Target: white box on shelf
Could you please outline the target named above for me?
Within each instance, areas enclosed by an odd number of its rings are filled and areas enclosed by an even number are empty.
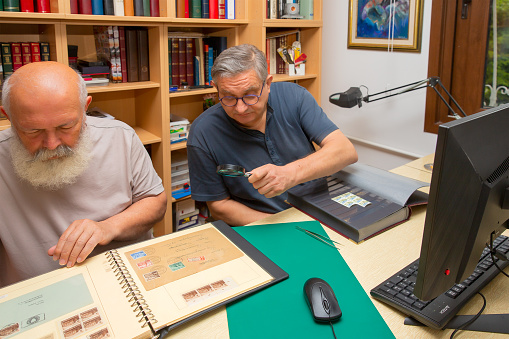
[[[175,222],[176,228],[177,231],[188,227],[194,226],[198,224],[199,214],[199,213],[198,209],[195,209],[195,210],[189,213],[179,216],[177,213]]]
[[[188,119],[181,117],[175,114],[170,114],[170,131],[171,141],[176,141],[177,139],[181,140],[185,140],[187,137],[188,132],[188,128],[190,123]]]
[[[171,157],[171,167],[172,175],[174,172],[178,172],[183,170],[187,170],[188,168],[187,154],[184,152],[174,151],[176,152],[172,152]]]
[[[301,76],[305,75],[305,64],[300,64],[297,66],[296,66],[293,64],[289,64],[288,67],[288,75],[291,76]]]

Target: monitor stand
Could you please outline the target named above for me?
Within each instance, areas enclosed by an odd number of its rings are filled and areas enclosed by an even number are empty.
[[[473,323],[461,329],[461,330],[485,332],[509,334],[509,314],[481,314]],[[456,329],[460,327],[472,318],[472,315],[455,315],[444,327],[444,329]],[[417,326],[427,326],[410,317],[404,319],[404,325]]]

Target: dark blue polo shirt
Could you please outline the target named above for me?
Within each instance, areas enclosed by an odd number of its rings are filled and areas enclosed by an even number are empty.
[[[275,213],[290,207],[285,201],[287,193],[269,199],[259,193],[245,177],[224,177],[216,174],[216,167],[221,164],[230,164],[239,165],[249,171],[266,164],[284,165],[307,156],[315,150],[311,142],[318,144],[337,127],[326,115],[309,92],[304,88],[293,83],[280,82],[271,84],[268,102],[265,134],[258,131],[244,128],[228,116],[219,103],[204,112],[192,123],[187,144],[192,197],[195,201],[215,201],[230,198],[256,210],[271,213]]]

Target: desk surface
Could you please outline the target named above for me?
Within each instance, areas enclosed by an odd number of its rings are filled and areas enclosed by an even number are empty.
[[[362,286],[367,293],[382,281],[419,257],[426,207],[420,206],[413,208],[413,214],[409,221],[376,236],[360,244],[356,244],[346,239],[325,227],[324,228],[331,239],[338,241],[342,244],[340,252]],[[226,310],[224,306],[215,311],[180,327],[173,331],[170,338],[229,338]],[[403,322],[406,315],[376,300],[371,298],[374,304],[394,334],[398,338],[449,338],[452,330],[436,330],[424,327],[405,326]],[[509,284],[506,277],[500,274],[486,287],[482,291],[488,301],[484,314],[508,313],[509,309],[507,301],[509,294]],[[426,182],[431,182],[431,171],[424,169],[424,164],[433,162],[433,155],[429,155],[392,170],[392,172]],[[271,216],[260,221],[255,224],[269,224],[313,220],[293,207],[287,210]],[[476,314],[482,306],[482,298],[475,296],[458,314]],[[507,335],[473,332],[459,332],[457,338],[507,338]],[[394,256],[394,252],[403,254],[399,256]],[[509,230],[504,233],[509,236]]]

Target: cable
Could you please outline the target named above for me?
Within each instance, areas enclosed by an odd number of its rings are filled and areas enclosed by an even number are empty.
[[[483,305],[480,311],[474,316],[469,320],[462,325],[458,327],[458,328],[454,330],[450,337],[450,339],[452,339],[456,333],[472,323],[476,320],[477,320],[484,310],[486,306],[486,299],[482,293],[480,292],[477,293],[483,298]]]
[[[336,335],[335,334],[334,328],[332,323],[329,319],[329,321],[332,331],[334,338],[337,339]]]

